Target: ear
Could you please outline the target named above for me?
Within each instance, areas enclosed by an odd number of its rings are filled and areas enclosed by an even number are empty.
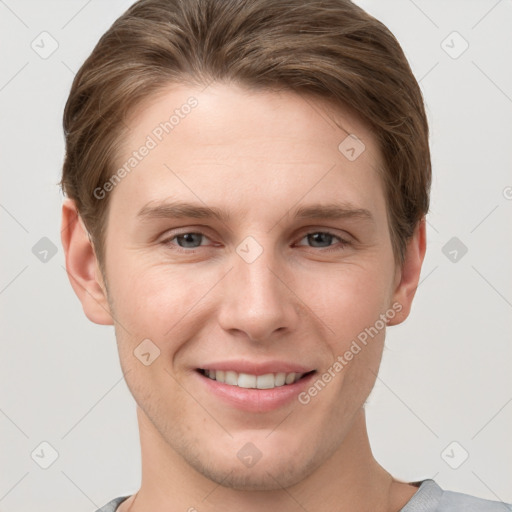
[[[393,319],[389,319],[388,325],[396,325],[401,323],[409,316],[413,300],[418,286],[421,270],[425,255],[426,249],[426,220],[424,216],[416,227],[412,236],[407,245],[403,264],[397,269],[397,273],[395,281],[395,289],[393,295],[393,303],[397,303],[401,305],[401,310],[397,313]]]
[[[110,311],[105,287],[94,250],[93,245],[79,215],[74,201],[67,198],[63,202],[62,211],[61,239],[65,255],[66,270],[71,284],[82,305],[84,312],[88,319],[95,323],[105,325],[113,325],[113,320]]]

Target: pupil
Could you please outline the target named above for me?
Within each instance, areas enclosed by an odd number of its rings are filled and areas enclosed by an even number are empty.
[[[197,237],[202,236],[196,233],[187,233],[179,237],[183,240],[184,240],[185,245],[184,245],[180,243],[179,245],[187,247],[189,246],[186,244],[194,244],[194,237]],[[197,244],[197,238],[195,241],[196,241]]]
[[[318,242],[321,244],[323,239],[324,242],[327,242],[327,245],[330,245],[329,241],[330,242],[333,236],[327,233],[316,233],[312,235],[308,235],[310,236],[310,242],[313,241],[313,245]]]

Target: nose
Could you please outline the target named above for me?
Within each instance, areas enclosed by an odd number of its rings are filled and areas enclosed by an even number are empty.
[[[298,299],[291,289],[289,284],[291,273],[282,259],[274,256],[272,251],[264,249],[262,253],[253,261],[245,259],[235,251],[233,255],[233,268],[227,276],[224,284],[223,299],[219,314],[219,323],[223,329],[239,336],[243,333],[250,341],[262,343],[272,341],[298,325],[300,305],[297,304]]]

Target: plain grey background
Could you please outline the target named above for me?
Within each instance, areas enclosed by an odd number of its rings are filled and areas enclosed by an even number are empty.
[[[358,4],[387,25],[400,41],[423,91],[430,122],[434,180],[428,226],[428,251],[411,316],[405,324],[389,329],[381,372],[367,406],[371,443],[378,461],[395,476],[406,481],[434,478],[442,487],[491,499],[512,502],[512,386],[510,373],[512,317],[512,149],[512,2],[508,0],[357,0]],[[103,32],[133,2],[120,0],[0,0],[0,136],[1,158],[0,219],[2,234],[0,279],[1,343],[0,372],[0,512],[37,511],[92,511],[114,497],[135,492],[140,484],[140,454],[134,402],[122,378],[112,327],[95,326],[86,319],[68,281],[60,241],[60,211],[62,196],[58,188],[63,155],[62,113],[73,77]]]

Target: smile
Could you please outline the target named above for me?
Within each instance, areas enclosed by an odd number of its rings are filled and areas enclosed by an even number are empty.
[[[213,380],[231,386],[249,389],[271,389],[288,385],[293,384],[305,376],[314,372],[302,373],[291,372],[287,373],[282,372],[276,373],[268,373],[261,375],[257,375],[246,373],[240,373],[233,371],[198,369],[201,374]]]

